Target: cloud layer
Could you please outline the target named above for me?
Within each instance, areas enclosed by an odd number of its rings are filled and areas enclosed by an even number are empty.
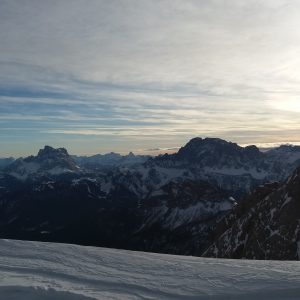
[[[0,6],[0,137],[3,142],[0,155],[20,155],[34,152],[45,143],[70,148],[73,153],[140,150],[156,147],[162,148],[177,147],[193,136],[217,136],[244,144],[263,143],[299,142],[300,87],[300,1],[275,0],[259,1],[250,0],[210,1],[149,0],[123,1],[78,0],[50,1],[26,0],[22,1],[2,0]]]

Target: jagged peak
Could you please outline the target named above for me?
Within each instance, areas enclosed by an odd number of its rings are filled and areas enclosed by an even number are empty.
[[[293,152],[298,151],[296,152],[300,151],[300,146],[291,144],[283,144],[278,147],[272,149],[268,152]]]
[[[40,149],[37,155],[38,157],[53,156],[70,156],[65,148],[54,148],[50,146],[46,145],[45,145],[43,149]]]

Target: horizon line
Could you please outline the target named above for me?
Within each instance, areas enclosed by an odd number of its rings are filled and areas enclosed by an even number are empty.
[[[84,156],[88,157],[96,155],[117,154],[124,156],[131,154],[143,156],[141,155],[149,156],[153,156],[153,157],[166,154],[172,154],[177,152],[180,148],[185,146],[191,139],[183,145],[174,147],[156,147],[145,149],[138,149],[127,151],[120,151],[116,152],[112,150],[107,152],[102,151],[89,153],[69,153],[68,148],[63,146],[59,147],[53,147],[48,144],[44,144],[49,146],[55,149],[61,148],[65,148],[71,156]],[[282,146],[300,146],[300,142],[293,142],[289,141],[279,142],[272,142],[260,143],[262,142],[254,143],[239,143],[219,138],[220,139],[237,145],[244,148],[248,146],[255,146],[263,152]],[[41,148],[39,148],[35,153],[27,154],[19,156],[0,156],[1,159],[10,158],[18,159],[23,158],[30,156],[35,156]],[[206,137],[202,139],[209,138],[210,137]]]

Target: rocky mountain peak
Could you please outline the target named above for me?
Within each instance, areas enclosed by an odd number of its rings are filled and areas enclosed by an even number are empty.
[[[236,144],[220,139],[216,138],[207,138],[203,139],[198,137],[191,140],[183,147],[178,151],[178,156],[184,158],[193,158],[191,159],[199,158],[205,156],[207,157],[207,152],[210,155],[220,153],[218,154],[223,154],[228,153],[226,154],[234,153],[239,150],[240,147]]]
[[[198,137],[191,140],[175,154],[164,158],[165,160],[170,158],[177,161],[182,161],[203,166],[204,167],[208,167],[220,169],[225,168],[233,168],[237,169],[240,168],[257,169],[261,165],[259,161],[263,159],[263,153],[255,146],[242,147],[235,143],[226,141],[218,138],[207,138],[203,139]]]
[[[135,157],[135,154],[134,153],[130,151],[127,156],[130,157]]]
[[[55,148],[46,145],[43,149],[40,149],[36,157],[35,157],[31,160],[40,163],[41,167],[44,169],[61,168],[67,170],[74,171],[78,169],[74,161],[65,148]]]
[[[68,158],[70,157],[66,149],[64,148],[58,148],[56,149],[50,146],[46,145],[43,149],[40,149],[37,155],[37,157],[41,159],[48,158]]]
[[[260,152],[259,148],[254,145],[248,145],[250,146],[246,146],[244,149],[245,153],[254,157],[260,154]]]
[[[70,172],[79,171],[80,169],[76,164],[65,148],[54,148],[49,146],[45,146],[44,148],[39,150],[37,156],[31,156],[24,158],[20,158],[15,161],[6,168],[6,172],[15,177],[22,180],[25,180],[32,176],[37,176],[45,174],[52,175],[58,175]]]

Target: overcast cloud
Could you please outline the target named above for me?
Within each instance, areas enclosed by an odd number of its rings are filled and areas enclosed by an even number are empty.
[[[1,144],[0,155],[23,155],[35,152],[45,144],[67,147],[72,153],[94,153],[112,151],[126,152],[152,148],[166,149],[179,146],[194,136],[216,136],[243,144],[299,142],[300,86],[300,0],[214,0],[209,1],[145,0],[111,1],[89,0],[48,0],[0,0],[0,132]]]

